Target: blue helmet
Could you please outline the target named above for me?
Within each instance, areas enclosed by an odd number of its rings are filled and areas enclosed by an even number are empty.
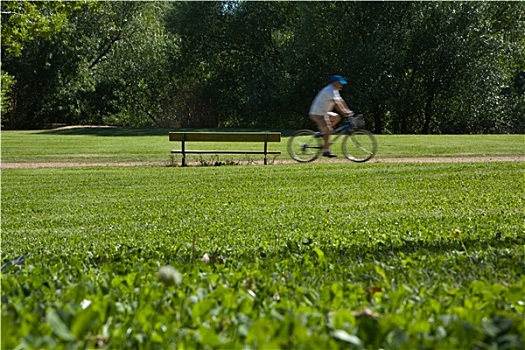
[[[330,78],[329,82],[332,83],[337,81],[338,82],[343,85],[347,84],[347,82],[342,76],[338,75],[334,75]]]

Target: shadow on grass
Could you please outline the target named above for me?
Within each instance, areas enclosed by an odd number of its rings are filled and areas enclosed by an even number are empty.
[[[461,252],[468,258],[472,260],[481,251],[487,252],[492,248],[498,250],[501,258],[514,258],[523,256],[523,252],[515,248],[523,245],[525,241],[523,237],[507,237],[502,240],[499,236],[480,241],[476,239],[466,240],[462,243],[455,239],[444,239],[438,242],[416,241],[405,241],[394,243],[379,243],[372,246],[365,246],[359,245],[339,247],[330,252],[325,252],[328,258],[341,262],[354,262],[358,260],[386,261],[399,258],[401,253],[408,257],[413,254],[435,256],[442,255],[447,252],[456,251]],[[232,258],[237,261],[251,261],[256,256],[261,259],[274,259],[281,260],[294,255],[308,254],[315,258],[316,254],[307,240],[299,241],[286,241],[280,248],[267,250],[264,246],[258,247],[256,251],[244,252]],[[125,256],[133,255],[151,258],[159,258],[158,254],[166,256],[185,264],[189,263],[193,260],[198,260],[201,256],[191,257],[191,251],[179,251],[185,244],[180,245],[175,252],[171,251],[153,250],[136,246],[128,245],[121,241],[122,248],[129,249]],[[521,261],[521,266],[525,267],[525,263]]]
[[[95,127],[87,126],[85,127],[69,127],[47,130],[43,130],[37,133],[39,134],[54,135],[77,135],[108,136],[167,136],[169,132],[175,129],[153,128],[130,128],[108,127]]]
[[[254,132],[275,131],[273,130],[247,128],[203,128],[199,129],[181,128],[131,128],[109,127],[104,126],[100,127],[86,126],[81,126],[77,127],[67,127],[55,129],[38,131],[37,134],[56,135],[81,135],[102,136],[106,137],[111,136],[167,136],[172,131],[212,132]],[[282,133],[282,136],[288,136],[292,131],[288,130]]]
[[[326,255],[329,260],[344,263],[352,264],[356,261],[392,261],[397,259],[401,256],[410,257],[413,253],[422,256],[438,256],[450,251],[459,251],[471,264],[486,263],[516,261],[515,267],[519,267],[518,275],[523,273],[525,266],[523,259],[523,252],[515,247],[523,246],[525,242],[523,237],[507,237],[503,239],[498,236],[481,241],[476,239],[466,240],[462,243],[454,239],[444,239],[438,242],[412,241],[405,241],[394,244],[379,243],[373,246],[346,246],[338,248]],[[184,264],[200,263],[200,256],[192,256],[192,252],[187,249],[184,241],[177,248],[161,249],[148,247],[144,248],[135,242],[114,242],[120,248],[112,254],[97,254],[88,260],[94,266],[110,263],[116,266],[121,262],[126,269],[130,256],[143,258],[147,260],[169,260]],[[256,251],[246,252],[232,256],[227,255],[222,257],[234,263],[241,261],[252,261],[256,258],[269,261],[276,260],[285,260],[291,256],[310,255],[312,259],[316,259],[317,254],[306,240],[300,241],[291,240],[286,242],[276,249],[266,249],[260,246]],[[29,260],[36,259],[35,255],[28,253],[18,257],[4,257],[2,271],[23,265]],[[67,256],[56,255],[50,259],[68,260]],[[480,251],[490,252],[489,256],[478,257]],[[49,261],[43,263],[48,265]]]

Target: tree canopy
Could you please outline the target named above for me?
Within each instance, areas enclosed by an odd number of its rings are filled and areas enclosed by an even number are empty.
[[[2,127],[7,128],[40,128],[52,123],[114,124],[128,126],[189,127],[232,127],[297,128],[310,125],[307,113],[312,99],[333,74],[342,74],[350,83],[341,92],[351,109],[367,115],[367,126],[377,133],[524,133],[525,126],[525,2],[262,2],[240,1],[201,2],[42,2],[10,1],[1,3],[2,27]]]

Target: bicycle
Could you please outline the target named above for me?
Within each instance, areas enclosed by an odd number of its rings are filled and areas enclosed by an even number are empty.
[[[333,131],[331,135],[330,145],[334,144],[339,138],[343,137],[342,142],[342,151],[347,159],[356,162],[365,162],[373,158],[377,151],[377,142],[375,137],[372,132],[362,128],[364,125],[364,119],[362,113],[354,117],[346,118],[341,126]],[[293,133],[288,141],[287,149],[290,156],[295,160],[299,162],[311,162],[318,158],[322,151],[323,142],[322,133],[307,129],[301,129]]]

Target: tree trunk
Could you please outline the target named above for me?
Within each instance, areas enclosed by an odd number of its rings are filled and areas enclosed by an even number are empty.
[[[431,88],[428,96],[427,97],[425,104],[424,113],[424,123],[422,131],[423,134],[429,134],[430,130],[430,124],[432,117],[432,106],[433,100],[435,96],[435,88]]]

